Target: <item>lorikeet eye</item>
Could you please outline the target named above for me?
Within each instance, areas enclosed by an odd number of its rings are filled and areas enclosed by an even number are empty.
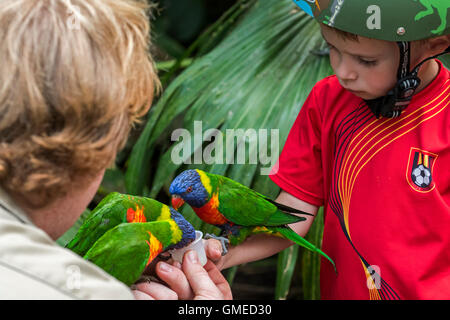
[[[190,186],[186,189],[186,193],[188,193],[192,192],[192,186]]]

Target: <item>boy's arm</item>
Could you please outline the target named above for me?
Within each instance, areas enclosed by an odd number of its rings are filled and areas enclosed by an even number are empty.
[[[215,261],[219,269],[225,269],[233,266],[266,258],[281,251],[294,243],[289,240],[268,235],[258,234],[248,238],[241,244],[237,246],[231,247],[229,251],[225,256],[221,257],[221,245],[219,241],[211,239],[207,241],[206,248],[207,255],[211,260]],[[288,206],[316,215],[318,207],[303,201],[295,197],[284,191],[282,191],[275,201]],[[303,237],[306,235],[315,217],[308,216],[304,216],[307,220],[289,225],[293,230]]]

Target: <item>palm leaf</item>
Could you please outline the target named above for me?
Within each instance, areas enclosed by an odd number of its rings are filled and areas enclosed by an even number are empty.
[[[448,55],[442,56],[438,59],[441,60],[445,66],[449,69],[450,69],[450,54],[446,54]]]
[[[302,104],[310,90],[318,80],[331,73],[327,57],[316,57],[309,52],[323,45],[317,24],[301,12],[295,11],[290,2],[257,1],[231,34],[212,51],[206,55],[195,60],[193,64],[172,82],[158,103],[152,110],[146,126],[131,155],[126,175],[126,184],[128,192],[135,194],[144,194],[144,185],[148,184],[151,188],[150,196],[155,196],[181,166],[170,160],[174,145],[170,143],[170,131],[175,119],[181,118],[181,127],[186,129],[191,133],[193,139],[195,121],[201,121],[203,131],[196,137],[202,141],[202,135],[206,130],[216,128],[225,134],[227,129],[243,128],[279,130],[279,139],[284,142],[289,130]],[[205,170],[225,174],[249,186],[257,170],[257,164],[229,165],[225,163],[205,166]],[[149,185],[148,164],[157,144],[157,140],[165,142],[165,151],[162,155]],[[191,153],[184,156],[188,159],[202,146],[194,145],[192,140],[182,142],[190,145]]]
[[[293,276],[297,260],[299,249],[299,245],[293,245],[279,253],[278,258],[277,271],[277,275],[275,293],[275,299],[280,300],[286,300],[291,284],[292,276]]]
[[[303,292],[303,298],[309,300],[320,300],[320,256],[316,255],[309,251],[303,249],[302,258],[302,270]],[[321,247],[323,232],[323,207],[321,207],[318,212],[310,229],[306,237],[307,240],[311,242],[316,244],[319,248]]]
[[[82,214],[77,220],[72,227],[68,230],[59,238],[56,241],[60,246],[65,247],[66,244],[73,239],[76,234],[78,230],[81,226],[86,218],[88,217],[92,210],[86,209]]]
[[[316,82],[332,73],[328,57],[314,55],[312,51],[324,48],[325,44],[321,37],[318,24],[289,1],[259,0],[255,1],[240,1],[248,5],[239,7],[230,20],[226,20],[230,33],[209,52],[194,59],[191,65],[172,81],[156,105],[151,109],[147,123],[129,158],[126,176],[126,189],[132,194],[156,197],[164,190],[179,171],[191,168],[199,168],[209,172],[225,175],[264,194],[274,198],[279,192],[279,188],[260,170],[270,168],[274,163],[262,163],[260,156],[256,164],[251,161],[254,154],[261,150],[276,160],[292,125],[308,94]],[[244,139],[237,141],[234,145],[226,146],[222,161],[206,164],[201,157],[206,143],[203,136],[210,128],[219,130],[223,142],[232,137],[226,129],[251,129],[258,133],[261,128],[267,130],[266,139]],[[197,229],[213,233],[218,230],[201,222],[187,205],[181,212]],[[280,272],[277,297],[285,297],[291,281],[293,268],[290,264],[288,273]],[[244,163],[231,163],[226,155],[238,151],[237,142],[245,147]],[[178,128],[184,128],[192,137],[174,144],[171,140],[171,133]],[[183,163],[174,163],[172,154],[180,145],[186,147]],[[294,257],[295,253],[282,253],[280,263]],[[156,169],[150,172],[149,162],[157,160]],[[193,163],[196,155],[200,155],[201,163]],[[270,138],[270,130],[275,130],[275,136]],[[201,123],[201,130],[196,130]]]

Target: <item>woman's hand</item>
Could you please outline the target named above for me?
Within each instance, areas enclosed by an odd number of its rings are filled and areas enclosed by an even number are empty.
[[[165,262],[159,262],[156,267],[156,273],[161,280],[166,284],[155,282],[145,282],[137,284],[133,293],[137,299],[177,300],[175,299],[186,300],[232,300],[232,295],[230,286],[217,267],[213,262],[208,261],[203,268],[198,260],[197,252],[191,250],[185,254],[182,265],[176,262],[171,265]]]

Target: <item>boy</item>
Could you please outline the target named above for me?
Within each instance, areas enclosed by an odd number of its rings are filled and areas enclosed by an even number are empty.
[[[99,268],[53,242],[76,221],[92,199],[102,179],[105,168],[113,162],[117,152],[124,144],[131,126],[148,111],[159,83],[152,59],[149,55],[149,21],[146,1],[122,0],[2,0],[0,6],[0,171],[0,299],[113,299],[152,298],[165,299],[182,297],[189,298],[230,298],[231,294],[225,280],[211,264],[206,271],[194,259],[187,259],[182,272],[179,268],[169,274],[163,271],[169,267],[161,263],[156,271],[166,283],[172,284],[171,288],[155,283],[140,283],[134,292]]]
[[[450,26],[443,15],[427,11],[420,3],[407,0],[346,0],[342,1],[314,0],[293,1],[322,24],[321,31],[330,48],[330,61],[335,74],[316,84],[295,121],[271,178],[282,190],[277,201],[316,215],[319,206],[325,206],[323,249],[336,263],[338,275],[334,273],[332,266],[323,259],[321,267],[321,296],[326,299],[450,299],[450,139],[450,79],[450,72],[437,60],[431,58],[450,50]],[[221,259],[218,243],[211,239],[208,245],[208,254],[222,268],[267,257],[287,247],[290,243],[284,239],[256,236],[234,248]],[[313,220],[309,219],[292,226],[302,237],[306,234]],[[446,11],[450,4],[447,0],[438,2]]]

